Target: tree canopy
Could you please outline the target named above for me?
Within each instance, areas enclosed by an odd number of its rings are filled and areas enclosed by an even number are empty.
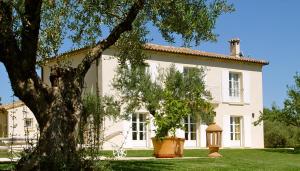
[[[292,86],[288,86],[287,95],[287,99],[285,99],[283,109],[281,109],[277,106],[275,105],[272,106],[271,110],[265,110],[257,122],[258,123],[264,120],[276,121],[284,123],[284,124],[294,126],[300,128],[300,75],[297,73],[294,77],[295,83],[296,84]]]
[[[202,41],[215,41],[217,36],[213,31],[218,17],[222,14],[233,10],[233,6],[224,0],[101,0],[0,0],[0,60],[4,65],[8,74],[14,94],[28,106],[35,116],[39,125],[41,135],[37,147],[29,157],[20,159],[17,170],[33,170],[38,168],[42,170],[77,170],[80,164],[76,151],[78,121],[81,116],[83,106],[81,97],[84,87],[84,77],[93,63],[102,56],[102,52],[114,45],[120,50],[117,56],[119,63],[123,65],[128,61],[134,65],[141,64],[146,57],[141,50],[144,44],[148,42],[149,24],[157,28],[164,39],[169,42],[173,42],[176,34],[182,37],[183,45],[187,46],[194,42],[197,46]],[[51,85],[45,84],[36,71],[36,66],[44,63],[47,58],[58,55],[61,50],[65,50],[64,43],[71,44],[73,49],[84,46],[88,47],[88,52],[81,62],[75,68],[68,65],[59,65],[51,68],[50,79]]]
[[[174,135],[176,129],[184,127],[183,126],[182,120],[190,115],[201,120],[201,122],[208,124],[212,123],[215,115],[214,108],[211,102],[212,98],[210,93],[206,88],[203,80],[204,76],[204,72],[202,68],[190,68],[186,73],[182,73],[176,69],[174,65],[173,65],[168,68],[160,68],[159,74],[156,79],[151,74],[148,67],[147,66],[131,67],[120,67],[115,77],[113,87],[117,89],[124,104],[124,109],[127,114],[131,114],[142,108],[146,108],[153,117],[156,128],[156,137],[161,138],[168,136],[168,133],[173,132]]]

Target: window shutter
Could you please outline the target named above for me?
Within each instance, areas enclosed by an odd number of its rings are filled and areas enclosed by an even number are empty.
[[[207,143],[206,145],[206,129],[208,126],[204,124],[201,124],[200,127],[200,147],[206,147]]]
[[[230,115],[223,115],[223,134],[222,132],[223,141],[222,146],[225,147],[229,147],[230,145]]]
[[[175,66],[176,70],[182,73],[183,73],[184,67],[183,69],[183,65],[179,64],[175,64]]]
[[[222,99],[224,102],[228,102],[229,100],[229,74],[228,70],[225,70],[225,68],[222,72]]]
[[[252,145],[252,141],[251,143],[252,137],[252,131],[251,133],[252,125],[252,120],[250,115],[246,115],[243,117],[244,121],[244,146],[247,147],[251,147]]]
[[[249,103],[251,102],[250,97],[250,76],[249,72],[245,71],[243,73],[242,79],[243,77],[243,97],[244,103]]]
[[[157,80],[156,79],[158,76],[158,70],[157,63],[151,62],[149,62],[150,71],[151,77],[151,79],[153,82]]]

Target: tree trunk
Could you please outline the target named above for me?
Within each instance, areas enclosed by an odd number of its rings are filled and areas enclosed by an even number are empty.
[[[38,120],[40,129],[40,137],[37,146],[29,156],[24,156],[19,162],[16,169],[19,170],[67,170],[79,170],[81,166],[79,155],[76,150],[78,133],[78,124],[81,112],[82,106],[81,94],[82,90],[82,81],[76,79],[76,70],[69,68],[65,69],[57,68],[51,71],[50,79],[52,84],[53,90],[52,94],[55,98],[49,102],[38,102],[41,104],[47,104],[47,107],[39,106],[44,109],[43,113],[39,113],[43,116],[48,116]]]

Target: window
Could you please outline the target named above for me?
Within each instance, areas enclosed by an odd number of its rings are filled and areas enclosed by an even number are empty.
[[[132,115],[132,140],[146,140],[146,114],[138,113]]]
[[[185,139],[188,140],[196,140],[196,122],[195,117],[193,117],[189,115],[189,116],[184,119],[185,133]]]
[[[33,126],[33,118],[25,118],[24,121],[24,126],[27,128],[32,128]]]
[[[240,97],[240,91],[241,89],[240,84],[241,86],[240,81],[240,75],[241,74],[237,73],[230,72],[229,75],[229,96],[232,97],[236,98]]]
[[[241,138],[241,117],[230,117],[230,140],[240,140]]]
[[[194,67],[184,67],[183,70],[184,75],[186,75],[190,72],[194,71],[198,68]]]

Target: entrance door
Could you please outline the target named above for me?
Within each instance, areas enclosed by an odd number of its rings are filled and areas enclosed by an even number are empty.
[[[185,133],[185,146],[190,147],[195,147],[197,146],[196,135],[197,135],[196,132],[196,120],[193,116],[192,118],[190,115],[184,119]]]
[[[8,118],[8,114],[5,112],[1,112],[0,110],[0,137],[7,137],[7,132],[8,128],[7,126]]]
[[[240,147],[241,145],[241,117],[231,116],[230,119],[230,136],[231,146],[234,147]]]
[[[146,147],[147,145],[147,141],[146,143],[147,137],[147,131],[146,118],[146,114],[140,113],[136,113],[132,115],[132,142],[134,147]]]

